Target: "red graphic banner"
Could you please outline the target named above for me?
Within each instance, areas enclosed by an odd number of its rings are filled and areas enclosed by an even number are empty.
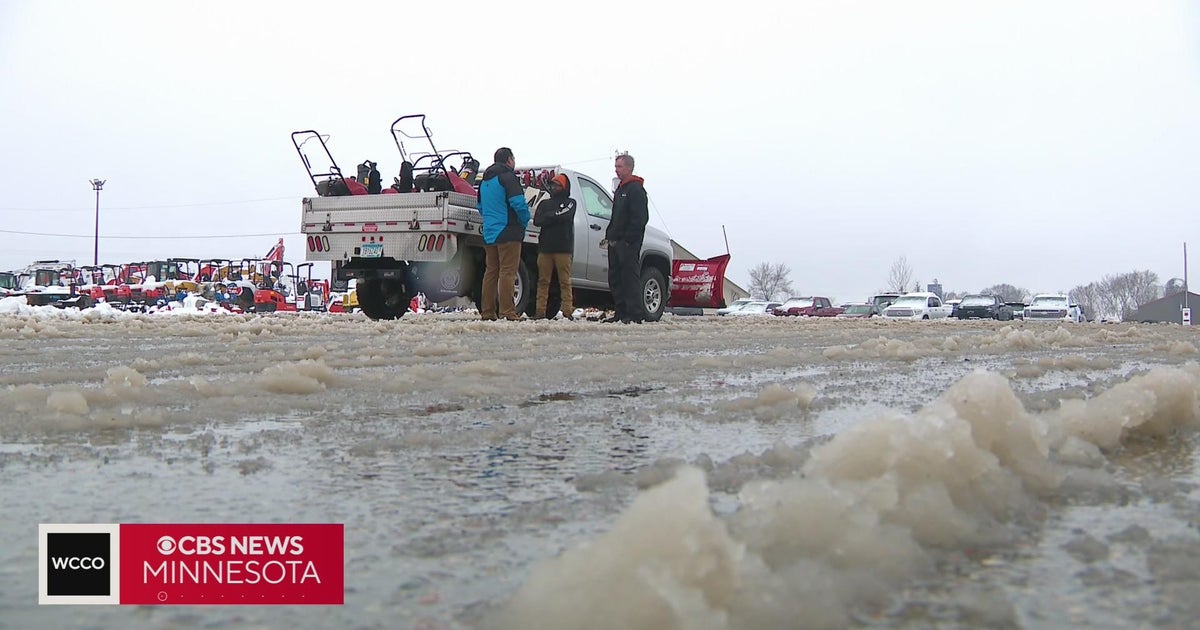
[[[260,605],[342,605],[344,601],[344,527],[337,524],[120,524],[120,603],[136,605],[224,605],[237,604]]]

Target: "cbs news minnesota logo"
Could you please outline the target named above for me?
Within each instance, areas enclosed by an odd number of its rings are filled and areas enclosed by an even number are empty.
[[[236,523],[232,524],[39,524],[39,604],[178,605],[342,605],[344,601],[344,525],[315,523],[277,524]]]
[[[120,526],[116,524],[40,524],[39,529],[39,604],[97,604],[112,605],[119,604],[119,583],[120,577],[119,554],[115,552],[119,548]]]

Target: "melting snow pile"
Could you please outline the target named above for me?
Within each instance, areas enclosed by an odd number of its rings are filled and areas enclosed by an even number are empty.
[[[1182,369],[1160,368],[1116,386],[1093,399],[1066,401],[1058,411],[1036,415],[1026,412],[1002,376],[980,371],[965,377],[935,401],[911,416],[895,414],[859,425],[814,448],[799,474],[784,480],[757,480],[741,488],[739,510],[725,518],[713,514],[703,472],[684,466],[672,480],[644,492],[607,533],[536,567],[530,578],[493,621],[497,627],[650,629],[840,627],[849,623],[850,608],[887,594],[930,567],[935,552],[1003,542],[1016,525],[1039,508],[1039,498],[1059,492],[1073,467],[1103,465],[1103,451],[1134,435],[1160,436],[1197,423],[1197,393],[1200,388],[1200,368],[1192,364]],[[795,398],[782,395],[780,401],[795,404]]]

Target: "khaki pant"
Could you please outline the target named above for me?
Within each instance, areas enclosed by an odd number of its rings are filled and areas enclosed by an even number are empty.
[[[561,310],[564,316],[570,318],[574,310],[571,281],[572,255],[565,253],[553,253],[545,254],[539,253],[537,262],[538,270],[538,282],[535,312],[535,319],[541,319],[546,317],[547,306],[552,272],[557,271],[561,298]]]
[[[513,241],[485,246],[485,263],[486,267],[483,279],[480,312],[483,320],[497,320],[497,302],[499,299],[499,317],[510,320],[519,319],[514,304],[515,281],[520,260],[521,242]]]

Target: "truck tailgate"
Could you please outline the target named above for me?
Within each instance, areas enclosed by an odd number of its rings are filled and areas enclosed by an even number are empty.
[[[419,193],[304,198],[303,203],[302,232],[309,233],[320,231],[358,231],[363,223],[397,222],[468,221],[479,223],[481,219],[474,196],[451,192],[425,192]],[[328,222],[333,229],[325,229]]]

